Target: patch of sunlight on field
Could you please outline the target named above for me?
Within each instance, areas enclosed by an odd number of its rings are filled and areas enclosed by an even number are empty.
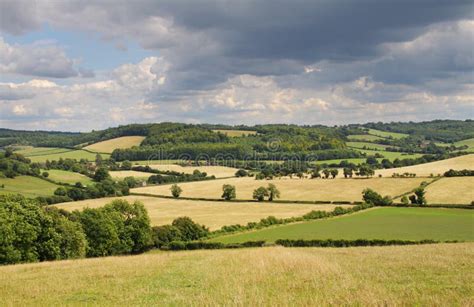
[[[131,202],[136,201],[142,202],[146,208],[151,219],[152,225],[158,225],[169,224],[176,218],[182,216],[188,216],[198,223],[203,224],[213,230],[218,229],[225,225],[240,224],[244,225],[250,222],[257,222],[261,219],[272,215],[278,218],[301,216],[313,210],[323,210],[332,211],[335,206],[331,205],[284,204],[275,203],[237,202],[226,202],[183,200],[167,199],[151,197],[135,196],[125,196],[127,197],[94,199],[72,202],[58,204],[57,207],[70,211],[83,209],[84,207],[95,208],[100,207],[116,199],[124,199]]]
[[[448,159],[433,162],[398,168],[376,170],[375,173],[376,176],[381,174],[385,177],[390,177],[393,173],[397,173],[401,174],[407,172],[414,173],[418,176],[429,176],[432,174],[436,176],[439,174],[442,175],[447,171],[451,169],[457,170],[468,169],[473,169],[474,165],[474,154],[466,155]]]
[[[223,184],[230,184],[236,186],[237,199],[242,199],[247,200],[252,198],[253,190],[261,186],[266,186],[270,183],[275,184],[281,193],[281,199],[286,200],[327,201],[362,201],[362,191],[366,188],[371,188],[384,195],[396,196],[409,191],[417,187],[426,178],[391,178],[349,179],[290,179],[256,180],[250,176],[243,178],[236,178],[206,181],[185,183],[178,184],[183,190],[182,197],[211,198],[217,199],[221,198]],[[152,186],[132,189],[132,192],[153,194],[158,195],[170,195],[169,189],[169,185],[163,185],[161,186]]]
[[[443,178],[437,181],[430,185],[426,189],[426,197],[428,204],[471,204],[474,200],[474,177],[452,177],[448,178]]]
[[[91,151],[103,153],[112,153],[116,149],[123,149],[130,148],[134,146],[139,146],[145,138],[144,136],[123,136],[125,137],[120,137],[92,144],[85,147],[84,148]]]
[[[133,256],[113,257],[5,266],[0,267],[0,294],[3,304],[8,306],[97,305],[163,305],[182,306],[192,304],[198,306],[218,306],[231,305],[254,306],[320,306],[333,305],[380,306],[384,305],[405,306],[472,306],[474,266],[474,244],[470,243],[411,246],[365,247],[351,248],[293,248],[273,247],[232,250],[209,250],[174,252],[157,252]]]

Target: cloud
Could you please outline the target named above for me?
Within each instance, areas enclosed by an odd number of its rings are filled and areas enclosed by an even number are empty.
[[[78,67],[57,44],[10,45],[0,39],[0,72],[45,78],[89,77],[83,80],[75,78],[68,85],[41,87],[31,84],[14,86],[0,85],[0,105],[6,106],[3,121],[16,115],[11,110],[12,103],[23,105],[28,112],[23,118],[70,129],[97,128],[131,122],[170,120],[193,122],[261,123],[268,122],[320,123],[333,124],[385,120],[417,120],[437,118],[472,118],[474,60],[472,50],[474,26],[474,9],[470,1],[307,1],[216,2],[212,1],[187,2],[166,0],[154,1],[143,0],[138,2],[116,1],[113,6],[103,1],[41,1],[33,8],[22,9],[14,3],[5,6],[6,11],[22,13],[8,25],[1,25],[0,30],[14,34],[24,33],[46,23],[54,28],[98,34],[101,38],[122,49],[130,39],[153,54],[138,63],[125,63],[112,70],[98,73]],[[44,104],[50,109],[42,110],[36,104]]]
[[[50,42],[40,42],[29,45],[11,45],[6,42],[0,36],[0,73],[7,74],[14,74],[39,77],[66,78],[79,76],[80,74],[74,67],[74,61],[68,58],[63,50],[56,45]],[[91,72],[86,72],[85,75],[90,75]],[[84,71],[80,73],[85,74]]]

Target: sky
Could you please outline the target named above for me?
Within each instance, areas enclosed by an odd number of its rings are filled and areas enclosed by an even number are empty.
[[[210,1],[206,0],[66,1],[0,0],[0,127],[33,130],[87,131],[132,123],[164,122],[247,124],[284,123],[338,125],[352,123],[403,121],[421,121],[437,119],[472,119],[474,114],[474,6],[471,1],[389,0],[353,0],[291,1],[269,0]]]

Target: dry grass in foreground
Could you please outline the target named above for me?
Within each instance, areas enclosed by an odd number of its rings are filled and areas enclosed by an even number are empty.
[[[331,205],[278,204],[268,203],[240,202],[234,202],[196,201],[184,200],[164,199],[151,197],[133,196],[128,196],[115,199],[125,199],[129,201],[133,201],[137,200],[142,202],[147,210],[153,225],[158,225],[169,224],[176,218],[182,216],[188,216],[198,223],[203,224],[213,230],[218,229],[225,225],[238,224],[246,224],[249,222],[256,222],[271,215],[281,218],[297,216],[301,216],[313,210],[325,210],[332,211],[335,206]],[[99,207],[111,202],[115,198],[102,198],[58,204],[57,207],[71,211],[76,210],[80,210],[86,207],[93,208]]]
[[[232,250],[161,252],[135,256],[99,258],[0,267],[0,295],[3,305],[64,305],[68,304],[111,305],[195,305],[199,306],[234,305],[246,306],[331,305],[407,305],[466,306],[473,305],[474,263],[474,243],[413,246],[342,248],[286,248],[278,247]]]
[[[427,187],[426,192],[426,197],[429,205],[431,203],[440,204],[471,204],[472,201],[474,201],[474,177],[452,177],[450,178],[443,178],[435,182]]]
[[[274,183],[281,192],[281,199],[286,200],[329,201],[362,201],[362,191],[366,188],[371,188],[384,195],[396,196],[410,191],[418,186],[422,181],[426,181],[426,178],[384,178],[358,179],[295,179],[255,180],[255,178],[246,177],[244,178],[236,178],[196,182],[184,183],[178,184],[183,190],[182,197],[209,198],[220,199],[222,194],[222,185],[227,184],[236,185],[237,199],[252,199],[253,190],[261,186],[266,186],[270,183]],[[133,192],[160,195],[170,195],[169,186],[164,185],[162,186],[154,186],[132,189]]]

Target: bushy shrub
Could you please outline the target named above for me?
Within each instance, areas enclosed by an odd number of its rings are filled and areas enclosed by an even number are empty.
[[[18,195],[0,196],[0,264],[9,264],[23,262],[32,262],[50,260],[54,260],[84,257],[87,243],[80,225],[64,216],[57,210],[50,210],[46,211],[37,201],[27,199]]]
[[[409,245],[428,244],[439,243],[439,241],[431,240],[421,240],[417,241],[405,240],[393,240],[371,239],[363,239],[349,240],[339,239],[305,240],[293,240],[281,239],[274,242],[278,245],[281,245],[285,247],[341,247],[364,246],[378,246],[401,245]]]
[[[388,196],[383,197],[372,189],[366,188],[363,192],[363,199],[366,203],[377,206],[388,206],[392,204],[394,204],[393,203],[392,199]]]
[[[176,227],[180,231],[182,240],[187,241],[197,240],[201,238],[205,237],[209,234],[209,230],[204,226],[198,224],[193,221],[188,217],[179,217],[172,222],[172,226]]]
[[[153,236],[154,246],[159,248],[162,246],[168,245],[170,242],[175,241],[180,241],[182,240],[182,236],[180,231],[177,227],[170,225],[164,225],[162,226],[157,226],[152,228],[153,232]]]

